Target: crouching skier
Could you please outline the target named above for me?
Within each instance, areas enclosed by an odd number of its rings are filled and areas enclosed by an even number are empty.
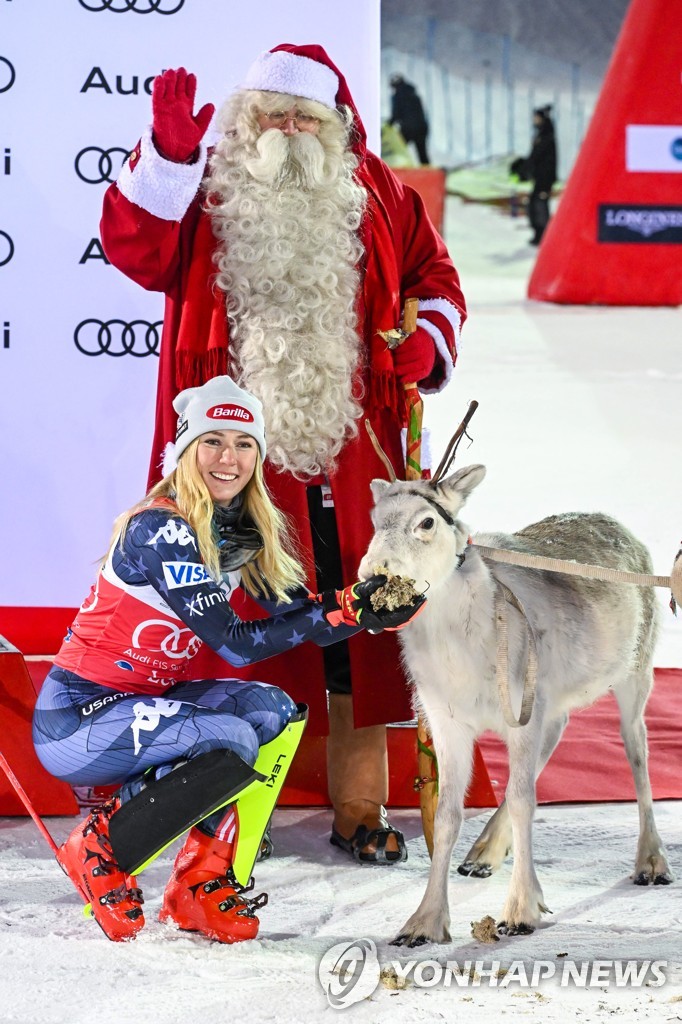
[[[305,724],[306,711],[275,686],[232,679],[195,679],[192,658],[204,642],[235,667],[255,662],[311,639],[322,646],[344,639],[359,629],[399,628],[419,611],[417,606],[377,614],[368,598],[386,580],[381,575],[343,590],[311,596],[303,586],[304,572],[290,545],[283,518],[270,501],[261,472],[266,449],[262,404],[225,375],[179,394],[173,404],[179,416],[171,471],[138,503],[116,520],[110,551],[55,660],[36,704],[32,731],[37,754],[48,771],[73,785],[121,785],[115,798],[92,811],[60,848],[57,857],[110,940],[133,939],[144,925],[143,898],[134,875],[189,828],[165,891],[160,919],[227,944],[256,937],[260,923],[255,911],[267,902],[267,895],[251,898],[249,878],[268,821]],[[260,621],[241,621],[230,606],[231,595],[239,585],[273,613]]]

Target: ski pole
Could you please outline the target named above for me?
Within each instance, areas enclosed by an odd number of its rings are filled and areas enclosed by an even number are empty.
[[[38,814],[35,810],[28,796],[15,775],[3,754],[0,751],[0,765],[19,798],[32,818],[56,856],[59,848],[55,842]]]

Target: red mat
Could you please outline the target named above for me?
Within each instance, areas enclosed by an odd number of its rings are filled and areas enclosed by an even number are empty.
[[[614,696],[608,694],[589,708],[573,713],[561,741],[539,779],[537,789],[538,803],[570,803],[631,801],[635,799],[634,785],[621,738],[618,708]],[[654,799],[682,799],[682,669],[656,669],[654,688],[647,705],[645,716],[648,734],[650,776]],[[485,733],[479,743],[492,782],[501,800],[508,778],[508,765],[506,748],[501,740],[491,733]]]

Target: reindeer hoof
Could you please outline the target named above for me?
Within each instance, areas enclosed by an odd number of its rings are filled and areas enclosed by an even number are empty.
[[[407,933],[401,933],[393,940],[389,944],[393,946],[407,946],[411,948],[421,945],[427,944],[430,940],[424,935],[411,936]]]
[[[457,870],[460,875],[473,877],[486,878],[491,876],[493,872],[492,865],[485,863],[481,863],[473,861],[466,861],[458,866]]]
[[[652,877],[650,873],[646,871],[640,871],[633,879],[634,884],[640,886],[647,886],[651,884],[656,885],[670,885],[674,880],[673,876],[668,872],[658,874]]]
[[[499,935],[513,936],[522,935],[528,935],[534,932],[534,926],[521,922],[512,926],[503,920],[497,924],[497,931]]]

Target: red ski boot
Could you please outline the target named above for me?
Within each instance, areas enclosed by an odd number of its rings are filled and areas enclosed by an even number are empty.
[[[90,903],[94,918],[111,941],[126,941],[134,938],[144,925],[144,916],[141,907],[144,898],[133,877],[125,875],[115,860],[109,839],[109,819],[118,808],[120,802],[116,799],[93,809],[89,816],[75,828],[56,854],[57,861],[79,891],[85,901]]]
[[[162,923],[172,921],[182,930],[201,932],[210,938],[225,943],[233,943],[255,938],[258,933],[259,920],[254,912],[267,904],[267,893],[251,899],[245,899],[243,894],[253,889],[253,879],[247,888],[240,886],[230,871],[234,844],[208,835],[194,826],[176,859],[171,877],[166,888],[159,919]]]

